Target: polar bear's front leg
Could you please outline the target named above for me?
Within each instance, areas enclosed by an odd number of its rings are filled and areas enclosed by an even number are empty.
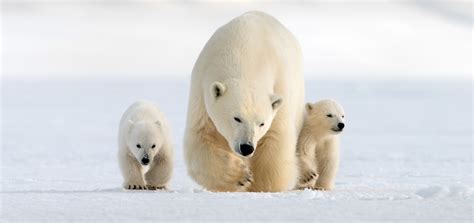
[[[300,166],[300,171],[297,184],[295,188],[298,189],[312,188],[314,185],[316,181],[319,176],[316,171],[303,165],[304,166]],[[300,162],[301,165],[302,163],[302,161],[298,161]]]
[[[130,154],[126,153],[120,155],[119,160],[122,175],[124,179],[123,188],[133,190],[137,190],[146,189],[142,174],[141,167],[137,160]]]
[[[284,131],[283,133],[274,135],[268,135],[260,141],[253,158],[252,159],[251,167],[254,174],[255,181],[251,186],[250,191],[259,192],[279,192],[294,188],[298,174],[297,162],[295,153],[296,141],[297,136],[290,131]],[[271,133],[276,134],[276,131]]]
[[[313,187],[318,177],[316,163],[315,153],[316,143],[310,138],[302,135],[298,141],[297,150],[297,154],[299,170],[299,175],[297,184],[295,189],[300,189],[311,188]]]
[[[189,175],[199,184],[210,191],[226,191],[230,192],[245,191],[253,181],[252,174],[244,161],[233,153],[222,148],[216,148],[216,145],[212,145],[201,142],[195,138],[188,137],[186,145],[186,158]]]
[[[339,142],[337,138],[332,138],[330,139],[318,144],[318,146],[316,149],[316,156],[317,162],[316,162],[318,169],[319,176],[313,188],[317,190],[333,190],[335,183],[335,179],[339,165]]]
[[[173,162],[172,157],[165,152],[158,153],[153,160],[149,170],[145,174],[145,180],[147,185],[147,189],[152,190],[163,189],[167,189],[167,185],[171,178],[173,169]]]

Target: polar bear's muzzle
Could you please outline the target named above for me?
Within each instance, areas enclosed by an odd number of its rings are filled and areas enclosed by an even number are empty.
[[[244,144],[240,144],[239,148],[239,152],[241,155],[246,157],[252,155],[254,153],[255,149],[253,145],[246,143]]]
[[[342,132],[345,126],[345,124],[341,122],[339,122],[336,127],[333,127],[332,130],[337,133],[338,133]]]
[[[149,164],[150,160],[148,154],[144,154],[144,155],[141,160],[141,164],[145,166]]]

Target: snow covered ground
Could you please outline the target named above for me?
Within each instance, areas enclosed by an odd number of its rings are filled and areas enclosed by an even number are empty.
[[[409,81],[306,81],[307,100],[314,100],[329,97],[337,99],[346,107],[347,129],[342,135],[341,166],[337,179],[336,190],[331,192],[307,191],[293,191],[282,193],[213,193],[202,190],[186,174],[182,151],[182,140],[189,84],[187,79],[169,80],[157,78],[148,80],[38,80],[32,81],[2,80],[2,103],[1,222],[49,221],[53,222],[86,221],[93,222],[116,221],[153,221],[160,220],[203,221],[207,220],[232,221],[256,220],[261,221],[306,221],[323,220],[329,222],[367,221],[440,222],[472,222],[474,191],[472,179],[472,85],[470,81],[419,82]],[[118,122],[122,113],[130,103],[142,97],[157,101],[172,122],[176,151],[176,169],[169,192],[123,191],[116,158],[116,138]]]

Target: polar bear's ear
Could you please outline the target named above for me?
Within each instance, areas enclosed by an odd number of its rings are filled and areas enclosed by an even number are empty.
[[[217,82],[212,83],[211,85],[210,92],[211,90],[211,95],[216,99],[224,94],[226,90],[226,86],[225,85],[221,83],[216,81]]]
[[[131,120],[129,120],[127,121],[128,125],[128,132],[129,134],[132,130],[132,126],[133,128],[134,122]]]
[[[275,111],[281,107],[282,103],[283,102],[281,97],[277,95],[272,95],[270,96],[271,104],[274,111],[275,109]]]
[[[313,105],[310,103],[306,103],[306,106],[305,107],[307,112],[309,112],[313,109]]]

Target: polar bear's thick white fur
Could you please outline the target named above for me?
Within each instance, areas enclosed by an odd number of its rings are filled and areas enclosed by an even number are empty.
[[[131,105],[125,112],[121,118],[118,137],[118,146],[119,144],[118,156],[119,164],[124,181],[122,186],[126,189],[166,189],[169,181],[172,175],[174,158],[173,153],[172,141],[171,141],[169,125],[164,115],[155,104],[147,101],[138,101]]]
[[[189,175],[200,185],[211,191],[285,191],[294,187],[297,177],[296,148],[297,138],[303,122],[304,108],[304,87],[302,69],[302,57],[299,44],[292,34],[274,18],[262,12],[248,12],[232,20],[217,30],[204,47],[193,69],[184,142],[186,161]]]
[[[297,186],[298,189],[309,188],[320,190],[331,190],[334,188],[335,178],[339,164],[339,135],[343,130],[345,126],[344,121],[344,110],[340,104],[333,100],[322,100],[314,104],[306,103],[306,112],[304,124],[298,140],[297,153],[300,169],[300,175]]]

